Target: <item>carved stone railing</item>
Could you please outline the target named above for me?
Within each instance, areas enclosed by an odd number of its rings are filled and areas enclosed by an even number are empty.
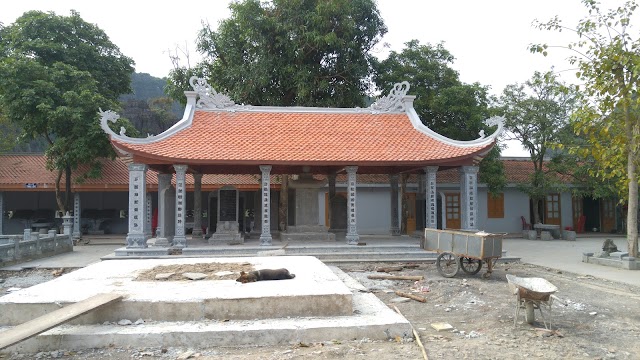
[[[6,235],[0,236],[0,267],[6,266],[31,260],[42,258],[73,251],[73,243],[70,235],[56,234],[55,230],[51,230],[46,234],[32,233],[30,229],[25,229],[24,235]]]

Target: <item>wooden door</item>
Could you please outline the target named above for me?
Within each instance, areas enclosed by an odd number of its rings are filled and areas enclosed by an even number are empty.
[[[461,225],[460,198],[460,192],[456,193],[445,193],[445,202],[446,224],[446,229],[460,229]]]
[[[609,233],[616,228],[615,207],[615,201],[611,199],[600,199],[601,228],[601,232]]]
[[[560,194],[547,194],[545,201],[545,218],[544,223],[547,224],[561,225],[561,211]]]
[[[406,225],[406,234],[413,234],[416,229],[416,193],[405,193],[405,206],[407,224]]]
[[[572,209],[573,227],[576,231],[579,220],[579,219],[583,214],[583,201],[582,197],[572,197]]]

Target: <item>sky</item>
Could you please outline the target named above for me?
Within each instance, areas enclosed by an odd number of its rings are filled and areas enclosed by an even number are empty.
[[[537,71],[555,70],[566,82],[574,81],[572,68],[566,59],[570,55],[566,50],[556,49],[547,57],[527,51],[530,43],[544,43],[564,45],[575,39],[567,32],[560,33],[538,30],[531,25],[534,20],[547,21],[557,14],[570,27],[587,14],[580,0],[538,0],[534,1],[502,0],[378,0],[378,8],[389,30],[375,50],[376,57],[385,58],[391,50],[400,52],[408,40],[417,39],[423,44],[443,42],[456,59],[452,67],[459,72],[461,82],[488,85],[492,94],[499,95],[507,84],[524,83]],[[71,9],[76,10],[85,21],[96,24],[125,55],[134,59],[136,71],[159,77],[167,76],[172,67],[169,55],[176,53],[176,49],[188,50],[190,64],[196,64],[200,58],[195,49],[195,39],[204,21],[216,28],[219,21],[229,17],[228,0],[192,0],[184,3],[111,0],[107,1],[63,0],[22,0],[18,1],[3,1],[0,7],[0,22],[7,26],[28,10],[52,11],[59,15],[69,15]],[[503,156],[527,156],[518,145],[511,144]],[[601,0],[604,9],[618,5],[619,0]],[[183,66],[187,62],[183,56]]]

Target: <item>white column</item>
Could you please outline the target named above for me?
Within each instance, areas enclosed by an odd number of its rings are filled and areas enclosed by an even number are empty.
[[[145,164],[129,164],[129,208],[128,221],[127,248],[146,248],[147,246],[144,230],[144,224],[145,216],[144,209],[146,202],[146,173],[149,167]]]
[[[437,206],[436,175],[438,170],[438,166],[428,166],[424,168],[426,174],[425,179],[425,228],[437,229]]]
[[[399,175],[397,174],[389,174],[390,189],[391,193],[390,194],[391,202],[390,200],[391,214],[391,223],[390,234],[393,236],[399,236],[401,232],[399,222],[399,206],[398,201],[399,191],[398,187]]]
[[[194,225],[192,233],[192,237],[200,239],[203,237],[202,230],[202,194],[201,190],[202,178],[203,174],[193,174],[194,182]]]
[[[74,195],[73,218],[74,216],[73,223],[73,232],[72,236],[74,241],[80,240],[82,236],[81,225],[81,201],[79,192],[75,192]]]
[[[461,169],[461,197],[462,207],[461,212],[462,220],[461,227],[465,230],[477,230],[477,213],[478,209],[477,188],[477,176],[479,169],[477,166],[463,166]]]
[[[272,237],[270,231],[270,172],[272,168],[270,165],[260,165],[261,175],[261,223],[262,231],[260,237],[260,243],[265,246],[272,245]]]
[[[359,236],[357,233],[357,222],[356,199],[356,187],[357,183],[356,178],[356,172],[358,168],[357,166],[347,166],[345,169],[347,173],[348,202],[347,207],[347,232],[346,236],[347,244],[352,245],[357,245],[359,241]]]
[[[185,226],[186,214],[186,175],[187,165],[174,165],[176,172],[176,190],[175,213],[175,235],[173,239],[173,247],[180,248],[186,247]]]

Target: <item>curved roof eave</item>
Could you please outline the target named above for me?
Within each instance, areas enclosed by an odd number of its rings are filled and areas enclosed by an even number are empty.
[[[413,106],[413,101],[416,96],[406,96],[402,99],[405,103],[406,112],[414,128],[418,131],[437,140],[449,145],[463,148],[474,147],[484,147],[488,145],[492,145],[497,139],[502,132],[504,127],[504,118],[500,116],[496,116],[489,118],[484,121],[485,125],[490,126],[498,126],[495,132],[489,136],[485,136],[483,131],[480,132],[480,136],[478,139],[466,141],[452,139],[437,133],[425,125],[424,125]]]

